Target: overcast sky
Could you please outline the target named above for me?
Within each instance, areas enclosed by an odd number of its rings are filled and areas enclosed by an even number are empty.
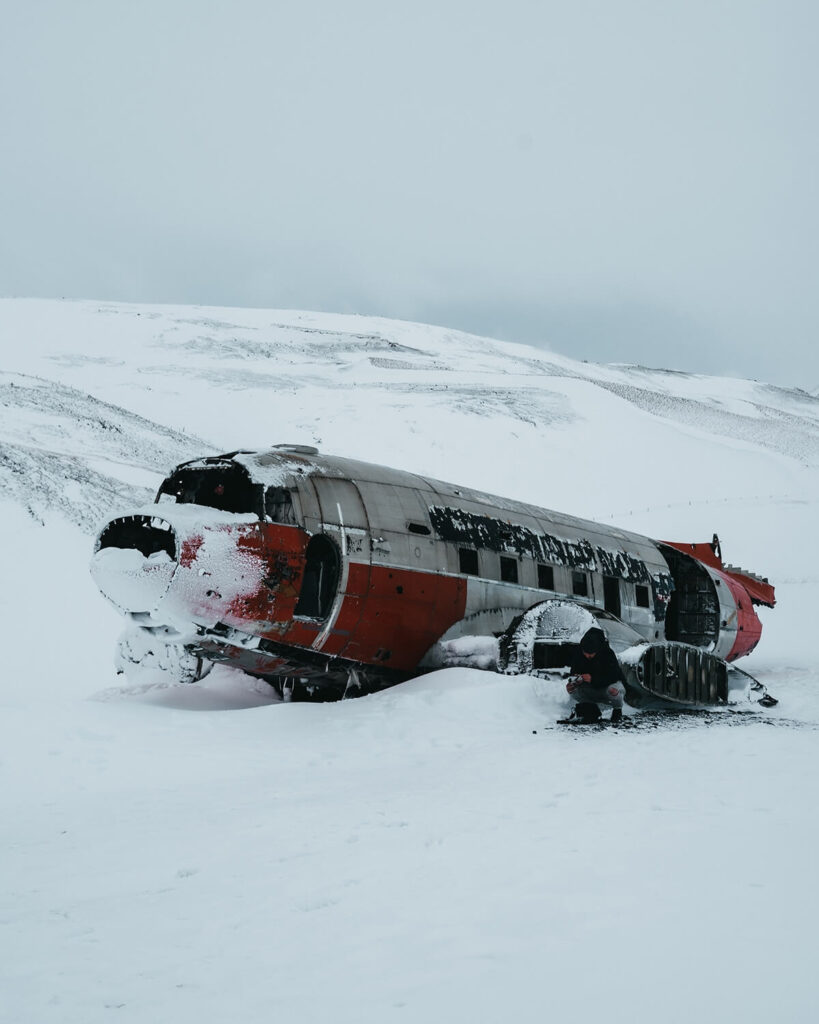
[[[450,325],[503,338],[543,344],[576,357],[735,374],[814,388],[819,385],[819,252],[817,108],[819,4],[816,0],[413,0],[230,0],[0,0],[0,294],[279,307],[369,313]]]

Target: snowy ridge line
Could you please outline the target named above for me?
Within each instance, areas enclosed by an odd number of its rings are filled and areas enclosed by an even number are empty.
[[[426,356],[429,354],[422,349],[409,346],[390,339],[379,333],[362,333],[351,331],[332,330],[304,325],[275,322],[269,325],[272,329],[293,330],[298,333],[331,337],[335,338],[339,337],[362,342],[364,350],[379,350],[386,349],[393,352],[410,353]],[[352,346],[356,351],[359,346]]]
[[[87,533],[92,533],[113,509],[130,507],[135,503],[144,503],[152,497],[151,489],[126,483],[94,470],[81,457],[49,452],[40,449],[6,445],[0,442],[0,476],[3,480],[5,495],[20,504],[35,521],[44,526],[47,512],[58,513]]]
[[[500,414],[536,428],[548,426],[557,423],[569,423],[575,421],[577,417],[564,395],[559,392],[528,386],[519,389],[512,387],[489,387],[486,383],[474,384],[420,383],[409,381],[398,381],[385,383],[381,381],[364,381],[357,385],[358,390],[374,392],[383,391],[403,396],[424,395],[433,398],[437,404],[445,404],[450,409],[485,418]],[[337,382],[336,387],[344,388],[343,382]]]
[[[407,360],[403,360],[380,356],[368,356],[369,364],[378,369],[414,372],[420,372],[432,370],[444,372],[454,372],[454,368],[450,366],[437,361],[430,363],[415,363]]]
[[[27,410],[58,422],[45,428],[40,421],[41,430],[50,440],[55,436],[64,437],[76,446],[78,427],[100,443],[104,451],[113,450],[123,456],[144,458],[146,467],[164,472],[169,461],[188,451],[210,449],[210,445],[200,438],[163,425],[124,408],[97,398],[87,392],[38,376],[0,371],[0,403],[4,409]],[[15,430],[17,422],[10,422],[0,411],[0,430],[7,435]],[[143,449],[137,441],[140,434],[150,436],[150,440]]]
[[[331,387],[320,378],[310,377],[307,373],[287,376],[282,373],[265,372],[255,369],[232,366],[217,366],[148,365],[137,368],[136,372],[145,377],[153,376],[165,380],[170,377],[181,376],[204,381],[218,389],[229,389],[235,391],[246,391],[256,389],[268,391],[294,392],[317,385]],[[212,449],[213,445],[205,445],[206,448]]]
[[[656,392],[630,385],[593,380],[596,385],[649,413],[730,438],[742,440],[778,451],[811,464],[819,462],[819,424],[812,418],[800,417],[760,403],[746,403],[760,414],[758,418],[734,411],[727,412],[706,401]]]
[[[206,442],[74,388],[36,375],[0,371],[0,472],[5,482],[6,495],[22,506],[35,521],[43,525],[48,514],[58,513],[85,532],[91,532],[119,506],[128,507],[151,500],[156,489],[128,478],[156,475],[157,484],[171,466],[212,448]],[[104,463],[104,468],[95,467],[92,463]]]
[[[221,357],[239,356],[271,359],[281,356],[283,352],[312,356],[321,355],[325,358],[335,352],[379,352],[420,356],[424,358],[437,358],[436,354],[397,342],[381,335],[338,331],[278,323],[271,323],[266,329],[325,337],[336,341],[333,345],[300,342],[294,339],[281,339],[271,342],[262,339],[234,337],[227,338],[203,337],[180,343],[187,351],[214,352]],[[221,325],[232,331],[252,330],[259,331],[260,327],[241,327],[237,325]],[[176,322],[199,326],[199,322],[191,320],[181,320]],[[216,324],[204,322],[203,325],[213,330]],[[173,339],[166,339],[167,344],[173,347]]]

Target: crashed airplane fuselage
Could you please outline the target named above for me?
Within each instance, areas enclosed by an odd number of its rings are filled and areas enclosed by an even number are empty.
[[[706,651],[728,662],[752,651],[762,627],[752,605],[774,603],[773,587],[757,576],[722,565],[718,544],[663,543],[639,535],[405,472],[320,453],[304,446],[282,445],[264,452],[238,452],[181,464],[163,482],[155,504],[109,521],[97,538],[91,569],[100,590],[129,619],[130,650],[173,646],[187,657],[188,678],[197,679],[212,662],[227,662],[282,689],[292,681],[321,699],[377,690],[444,663],[443,653],[462,637],[499,637],[524,613],[541,603],[559,598],[623,624],[634,636],[651,644],[670,641]]]

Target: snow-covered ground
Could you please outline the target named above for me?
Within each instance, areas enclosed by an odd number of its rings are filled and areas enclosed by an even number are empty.
[[[819,576],[815,531],[819,492],[819,397],[766,384],[577,362],[556,354],[415,324],[301,312],[0,300],[0,532],[5,584],[0,597],[5,658],[0,697],[0,1021],[28,1024],[122,1022],[528,1021],[814,1021],[819,1011],[813,972],[819,902],[814,861],[819,837],[819,671],[814,645]],[[757,652],[743,663],[781,700],[772,711],[649,730],[574,734],[555,727],[566,700],[545,682],[459,669],[435,673],[374,696],[333,705],[278,704],[263,684],[219,668],[195,687],[128,688],[113,672],[113,649],[121,624],[87,574],[95,525],[114,511],[145,502],[171,464],[196,455],[287,441],[417,471],[672,540],[707,540],[718,531],[726,560],[767,575],[777,587],[778,608],[763,612],[764,634]]]

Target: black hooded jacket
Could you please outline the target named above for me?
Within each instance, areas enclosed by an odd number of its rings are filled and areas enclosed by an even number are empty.
[[[570,675],[590,674],[591,682],[585,685],[601,690],[617,682],[625,682],[622,670],[616,657],[609,645],[602,630],[598,627],[592,627],[582,638],[570,664]],[[584,652],[594,653],[596,657],[586,658]]]

